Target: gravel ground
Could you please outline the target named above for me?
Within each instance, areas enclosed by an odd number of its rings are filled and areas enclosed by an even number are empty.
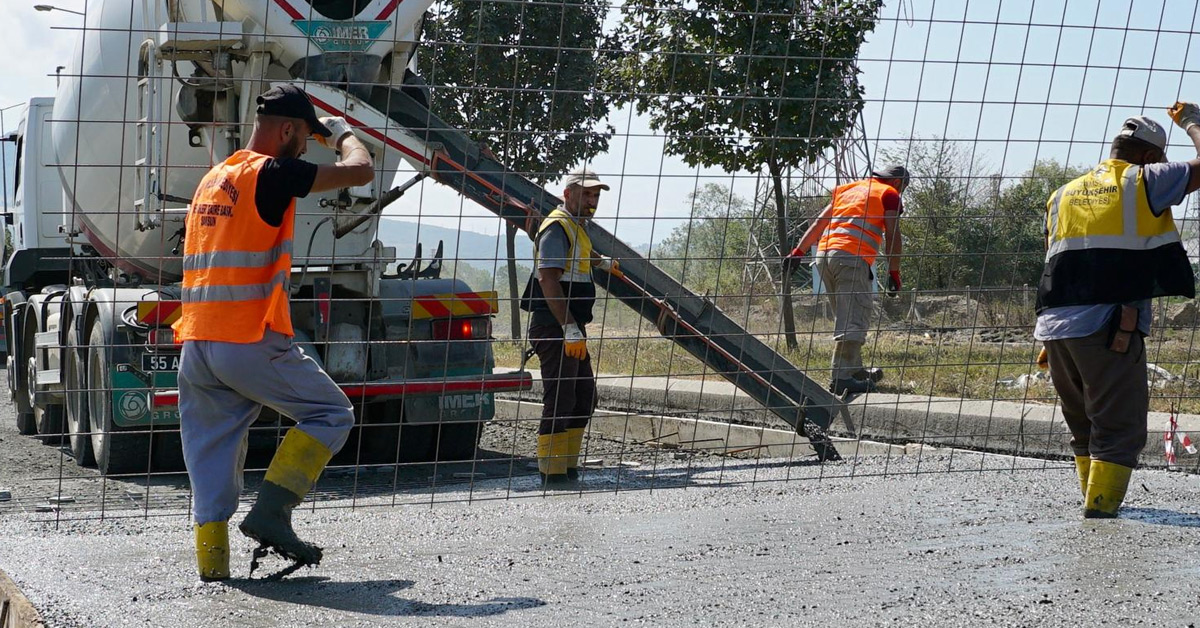
[[[1188,627],[1200,618],[1193,604],[1200,593],[1200,476],[1139,470],[1120,520],[1082,521],[1078,485],[1066,463],[947,451],[911,458],[871,459],[821,465],[775,460],[734,459],[591,440],[588,455],[602,460],[573,492],[544,493],[530,465],[530,426],[496,425],[483,438],[488,460],[481,463],[364,470],[334,469],[323,478],[315,499],[295,515],[300,534],[326,546],[325,563],[275,581],[261,579],[286,566],[272,557],[248,580],[250,542],[234,532],[233,581],[203,585],[195,578],[185,479],[175,475],[129,481],[100,480],[34,439],[14,435],[11,416],[0,410],[0,487],[12,487],[14,499],[0,504],[0,568],[13,578],[51,626],[438,626],[693,625],[758,626],[830,624],[927,626],[1135,624]],[[75,501],[42,513],[35,506],[65,492],[75,492]],[[251,473],[246,482],[251,490],[262,475]],[[515,443],[519,456],[504,454]]]

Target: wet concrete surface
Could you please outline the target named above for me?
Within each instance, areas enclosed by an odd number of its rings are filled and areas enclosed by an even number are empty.
[[[272,557],[248,580],[251,542],[232,531],[234,580],[204,585],[195,578],[186,477],[177,474],[114,481],[77,466],[58,449],[15,434],[10,410],[0,407],[0,486],[14,496],[0,505],[0,563],[51,626],[590,626],[628,625],[695,626],[902,625],[906,626],[1119,625],[1187,626],[1200,623],[1200,476],[1138,470],[1120,520],[1082,521],[1078,488],[1070,463],[943,450],[912,457],[863,457],[819,466],[805,460],[754,459],[675,451],[589,438],[588,457],[601,461],[573,491],[545,492],[530,465],[533,446],[531,423],[495,424],[484,435],[483,462],[330,470],[295,517],[299,533],[326,546],[325,563],[275,581],[260,579],[286,566]],[[247,474],[247,503],[261,473]],[[74,498],[39,511],[53,496]]]

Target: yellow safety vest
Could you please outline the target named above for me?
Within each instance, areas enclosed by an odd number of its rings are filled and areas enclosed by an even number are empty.
[[[551,212],[542,222],[538,230],[538,240],[543,232],[555,226],[561,227],[567,236],[569,247],[566,258],[567,263],[560,281],[572,318],[581,325],[591,322],[595,296],[595,288],[592,276],[592,244],[584,226],[573,216],[560,207]],[[521,305],[522,309],[533,313],[532,325],[557,323],[550,312],[538,280],[540,273],[539,268],[540,252],[535,245],[534,258],[534,269],[523,295]]]
[[[1156,217],[1149,206],[1141,167],[1122,160],[1109,159],[1055,191],[1047,202],[1045,220],[1048,247],[1038,292],[1037,309],[1070,305],[1122,303],[1168,295],[1194,297],[1194,277],[1169,207]]]

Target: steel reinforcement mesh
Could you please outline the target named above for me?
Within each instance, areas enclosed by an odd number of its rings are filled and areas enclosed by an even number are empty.
[[[78,19],[65,17],[46,37],[82,41],[61,69],[54,108],[21,102],[0,110],[10,253],[4,310],[11,402],[0,411],[0,513],[34,512],[48,520],[173,515],[192,510],[174,397],[177,350],[165,326],[179,298],[184,216],[201,175],[250,139],[254,95],[289,78],[318,98],[318,114],[344,114],[373,152],[377,180],[368,188],[315,193],[297,205],[290,293],[297,343],[346,390],[358,422],[305,503],[305,508],[353,508],[912,473],[1037,472],[1071,466],[1070,438],[1049,373],[1036,365],[1035,301],[1045,259],[1045,204],[1056,189],[1104,159],[1123,119],[1144,114],[1165,127],[1169,160],[1191,160],[1196,147],[1165,111],[1178,100],[1200,99],[1188,90],[1200,61],[1195,3],[1155,1],[1124,5],[1053,0],[938,2],[934,0],[603,2],[438,1],[412,26],[394,2],[229,1],[223,15],[206,2],[85,2]],[[546,487],[539,473],[539,430],[544,402],[540,359],[530,351],[531,314],[518,307],[534,269],[539,218],[561,202],[568,172],[585,165],[605,183],[593,216],[595,248],[625,266],[626,279],[596,270],[597,296],[586,335],[598,402],[580,445],[578,482]],[[835,310],[808,253],[789,266],[783,262],[831,198],[832,189],[898,164],[912,173],[899,221],[901,286],[895,290],[882,253],[864,290],[837,297],[858,304],[868,325],[863,365],[883,371],[874,391],[838,398],[826,430],[795,420],[820,415],[816,401],[782,393],[766,405],[753,386],[830,386]],[[1151,405],[1141,465],[1195,472],[1200,461],[1186,433],[1200,424],[1193,353],[1197,315],[1194,301],[1169,296],[1153,300],[1152,334],[1144,340]],[[243,500],[249,502],[291,420],[267,407],[248,431]],[[1194,199],[1175,189],[1173,217],[1190,260],[1198,255]],[[402,197],[340,239],[333,235],[387,191],[411,181]],[[484,374],[529,373],[529,389],[487,393]],[[101,42],[117,42],[125,60],[96,62]],[[310,140],[305,158],[331,164],[334,153]],[[108,109],[88,103],[100,83],[115,94]],[[405,394],[375,394],[406,383]]]

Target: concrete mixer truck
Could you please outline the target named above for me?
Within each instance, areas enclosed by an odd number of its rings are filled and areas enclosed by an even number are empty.
[[[430,112],[428,89],[413,69],[419,24],[430,0],[92,0],[68,71],[54,100],[31,101],[21,136],[24,194],[11,217],[18,242],[7,266],[4,323],[8,346],[8,377],[23,432],[66,439],[77,463],[95,463],[104,473],[143,473],[178,453],[175,375],[178,353],[169,325],[178,311],[184,217],[195,187],[209,167],[241,147],[248,137],[257,96],[279,82],[295,82],[309,94],[320,114],[345,117],[371,149],[378,171],[373,184],[300,200],[295,223],[292,319],[307,353],[319,359],[359,408],[358,438],[343,448],[363,460],[373,450],[385,464],[404,458],[461,457],[474,452],[481,422],[492,417],[492,394],[530,388],[528,373],[493,373],[489,317],[496,311],[495,294],[473,292],[461,281],[436,278],[438,266],[415,262],[389,274],[396,252],[374,240],[379,214],[420,177],[429,177],[524,229],[562,201],[497,161],[494,155]],[[587,227],[595,251],[621,260],[622,277],[595,271],[598,286],[654,324],[658,331],[736,385],[808,440],[820,461],[840,458],[827,431],[837,415],[854,431],[842,401],[724,314],[711,300],[694,294],[593,221]],[[307,157],[332,162],[333,153],[312,145]],[[418,174],[396,186],[401,162]]]
[[[322,114],[346,116],[372,148],[377,169],[374,184],[298,199],[291,290],[297,340],[345,390],[358,409],[359,425],[346,450],[356,463],[471,458],[483,423],[493,417],[492,393],[528,389],[529,374],[492,374],[491,317],[496,311],[496,293],[475,291],[458,279],[440,277],[441,257],[394,266],[397,251],[375,240],[379,211],[413,183],[392,187],[401,160],[420,161],[430,147],[381,113],[392,90],[425,96],[408,67],[418,21],[429,2],[262,0],[111,0],[90,3],[70,64],[55,98],[33,98],[13,139],[19,154],[10,221],[15,248],[6,266],[3,308],[8,380],[20,432],[67,444],[77,464],[94,464],[105,474],[134,474],[180,466],[175,380],[180,350],[169,325],[178,317],[184,218],[196,185],[211,165],[244,146],[253,122],[255,97],[278,82],[295,81],[312,95]],[[332,163],[336,155],[313,142],[307,159]],[[265,411],[259,423],[269,428],[281,419]],[[254,430],[271,439],[278,430]]]

